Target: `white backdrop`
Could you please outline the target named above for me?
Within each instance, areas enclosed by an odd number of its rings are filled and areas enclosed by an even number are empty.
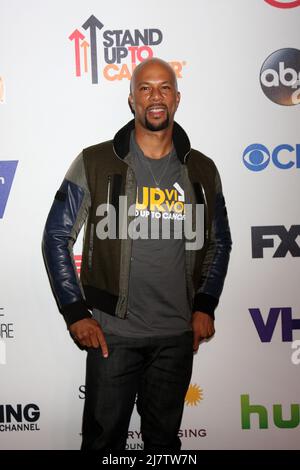
[[[131,53],[119,63],[108,69],[104,59],[104,31],[122,30],[121,40],[125,30],[157,29],[163,34],[161,43],[143,49],[183,67],[179,83],[182,99],[176,118],[189,134],[192,146],[214,159],[221,173],[234,244],[226,285],[216,315],[216,334],[213,340],[201,345],[195,360],[192,381],[187,397],[181,430],[183,449],[298,449],[300,440],[300,330],[300,302],[296,283],[299,276],[299,194],[300,150],[298,146],[298,169],[294,150],[299,142],[299,105],[287,106],[275,103],[264,94],[260,82],[260,69],[269,55],[282,48],[300,48],[299,28],[300,8],[279,8],[261,0],[187,0],[183,2],[152,0],[151,7],[138,0],[103,2],[96,0],[44,0],[0,0],[0,325],[0,449],[77,449],[80,444],[80,431],[84,392],[85,353],[78,350],[71,340],[53,299],[43,263],[40,246],[44,223],[55,193],[72,160],[83,148],[110,138],[131,116],[127,103],[129,79],[109,80],[102,73],[114,77],[125,63],[131,71]],[[280,169],[272,159],[263,171],[250,171],[243,162],[243,152],[251,144],[263,144],[271,154],[278,145],[286,144],[293,147],[280,153],[280,162],[294,162],[290,169]],[[251,227],[283,226],[288,231],[293,224],[297,235],[281,237],[287,252],[283,257],[272,257],[281,242],[276,230],[260,240],[274,240],[274,247],[263,248],[261,258],[252,258]],[[136,450],[141,446],[138,415],[133,413],[127,447]],[[82,26],[92,15],[103,24],[102,29],[97,29],[95,46],[91,42],[90,30]],[[68,38],[77,29],[81,76],[76,76],[75,41]],[[98,83],[92,83],[91,46],[97,52]],[[11,171],[14,161],[18,162],[10,190]],[[257,308],[254,322],[248,310]],[[75,246],[75,254],[80,255],[80,241]],[[246,404],[247,396],[252,407],[249,414]],[[293,69],[300,73],[300,62]],[[133,45],[126,43],[122,52]],[[263,155],[259,153],[255,165]]]

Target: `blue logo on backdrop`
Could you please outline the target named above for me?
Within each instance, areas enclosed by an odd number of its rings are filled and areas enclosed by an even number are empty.
[[[256,172],[264,170],[268,166],[270,162],[277,168],[283,170],[287,170],[293,168],[300,168],[300,143],[294,146],[287,144],[283,144],[276,146],[271,152],[266,146],[256,143],[247,147],[243,153],[243,161],[245,165],[249,170]]]
[[[4,213],[7,202],[10,192],[15,173],[18,161],[0,161],[0,218],[3,218]]]

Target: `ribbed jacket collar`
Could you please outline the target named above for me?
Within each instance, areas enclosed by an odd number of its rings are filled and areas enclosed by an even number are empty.
[[[119,158],[124,159],[129,152],[130,144],[130,138],[131,132],[135,127],[135,123],[134,119],[129,122],[117,132],[113,140],[113,144],[115,152]],[[177,155],[181,163],[185,163],[187,157],[191,149],[190,141],[186,133],[183,129],[178,123],[174,121],[173,132],[173,143],[175,147]]]

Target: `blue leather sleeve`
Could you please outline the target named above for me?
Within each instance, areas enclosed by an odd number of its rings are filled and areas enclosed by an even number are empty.
[[[214,215],[212,223],[211,234],[208,245],[202,268],[200,288],[195,296],[193,310],[207,311],[212,317],[222,291],[227,271],[232,243],[225,202],[222,192],[221,184],[217,173],[216,182],[216,189],[217,191],[215,203]]]
[[[84,197],[84,190],[77,185],[65,179],[56,195],[56,196],[49,213],[44,231],[42,247],[46,265],[52,288],[60,308],[66,305],[76,303],[84,303],[84,298],[74,262],[73,255],[73,247],[80,229],[84,221],[84,212],[82,208]],[[88,316],[83,311],[83,317]]]

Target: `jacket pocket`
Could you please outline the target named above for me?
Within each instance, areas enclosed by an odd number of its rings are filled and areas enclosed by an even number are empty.
[[[196,197],[196,203],[204,205],[204,245],[208,239],[209,228],[208,227],[208,204],[206,195],[205,190],[203,186],[200,182],[197,182],[193,183],[194,190]]]

